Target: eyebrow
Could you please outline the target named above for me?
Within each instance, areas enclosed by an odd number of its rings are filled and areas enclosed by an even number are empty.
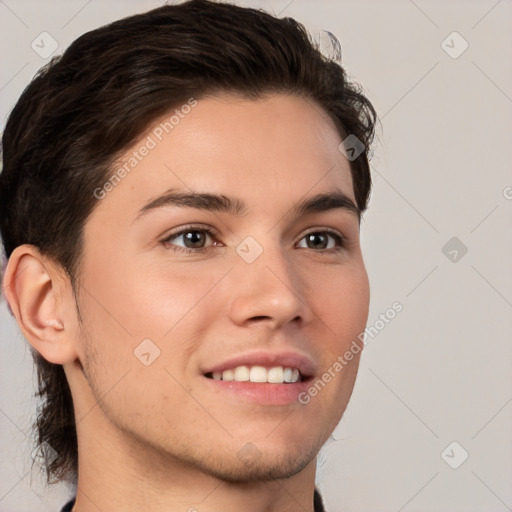
[[[238,216],[245,216],[248,212],[247,207],[243,201],[237,198],[233,198],[220,194],[192,192],[184,193],[171,188],[161,196],[153,199],[141,208],[135,220],[156,209],[171,206],[199,209],[209,211],[226,213]],[[304,199],[295,205],[291,210],[296,216],[319,213],[335,209],[344,209],[360,218],[361,212],[352,199],[340,190],[336,190],[331,192],[323,193]]]

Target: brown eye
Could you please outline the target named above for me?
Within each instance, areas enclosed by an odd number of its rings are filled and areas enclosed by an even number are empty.
[[[309,248],[323,249],[327,248],[328,242],[328,238],[325,234],[319,233],[314,233],[306,236],[306,243]]]
[[[182,236],[186,247],[191,248],[196,248],[203,247],[206,240],[205,232],[198,230],[191,230],[183,233],[179,236]]]
[[[208,250],[210,246],[217,245],[216,243],[212,243],[208,244],[208,239],[213,240],[214,235],[212,230],[204,228],[194,228],[188,227],[171,234],[161,242],[166,246],[178,252],[182,251],[191,253],[196,252],[202,252]]]
[[[335,232],[329,231],[319,231],[311,232],[304,236],[301,242],[305,240],[306,248],[310,249],[323,250],[335,250],[344,247],[344,238],[339,234]]]

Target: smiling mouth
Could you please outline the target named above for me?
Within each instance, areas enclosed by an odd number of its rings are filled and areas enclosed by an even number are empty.
[[[224,371],[209,372],[205,374],[206,377],[215,380],[243,382],[282,384],[293,384],[298,382],[302,382],[310,378],[303,376],[297,368],[290,367],[276,366],[268,368],[256,365],[252,366],[241,365]]]

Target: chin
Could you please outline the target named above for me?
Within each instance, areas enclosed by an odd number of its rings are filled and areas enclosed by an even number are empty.
[[[226,464],[219,467],[207,469],[203,468],[206,472],[219,479],[227,482],[236,483],[241,483],[262,482],[288,478],[302,471],[316,456],[316,453],[311,457],[307,457],[301,454],[300,458],[289,458],[277,461],[272,457],[273,460],[264,460],[261,458],[255,461],[238,463],[231,465]]]
[[[262,482],[288,478],[300,472],[315,459],[321,446],[314,446],[309,442],[307,446],[303,444],[285,452],[278,453],[274,450],[260,451],[253,443],[246,443],[236,454],[235,460],[224,458],[219,454],[213,454],[202,460],[200,464],[202,471],[226,482],[239,483]]]

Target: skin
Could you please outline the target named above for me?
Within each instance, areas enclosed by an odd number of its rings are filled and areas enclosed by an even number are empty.
[[[297,202],[322,192],[341,191],[355,202],[349,163],[338,148],[341,138],[327,114],[315,103],[296,96],[276,94],[254,101],[229,94],[201,99],[188,115],[118,184],[99,202],[86,223],[77,292],[79,317],[70,281],[56,263],[26,244],[15,249],[6,271],[7,297],[25,337],[47,360],[64,366],[74,400],[79,446],[79,473],[76,510],[87,512],[109,510],[165,512],[174,511],[313,511],[316,455],[341,418],[354,387],[360,353],[307,404],[263,405],[213,389],[201,372],[210,365],[251,350],[292,350],[309,355],[319,378],[364,330],[368,316],[369,285],[360,247],[358,216],[345,207],[296,217],[290,212]],[[145,204],[172,188],[187,192],[210,192],[237,198],[247,204],[244,216],[176,206],[157,207],[138,217]],[[189,254],[178,251],[188,245],[183,236],[161,242],[187,224],[216,229],[214,237],[203,234],[205,251]],[[249,235],[264,249],[261,255],[250,265],[240,257],[235,248]],[[161,355],[146,367],[133,353],[143,339],[151,339]],[[323,233],[329,248],[307,245],[306,233]],[[345,247],[331,251],[338,243],[324,232],[327,227],[345,236]],[[129,155],[146,140],[149,130],[125,153]]]

